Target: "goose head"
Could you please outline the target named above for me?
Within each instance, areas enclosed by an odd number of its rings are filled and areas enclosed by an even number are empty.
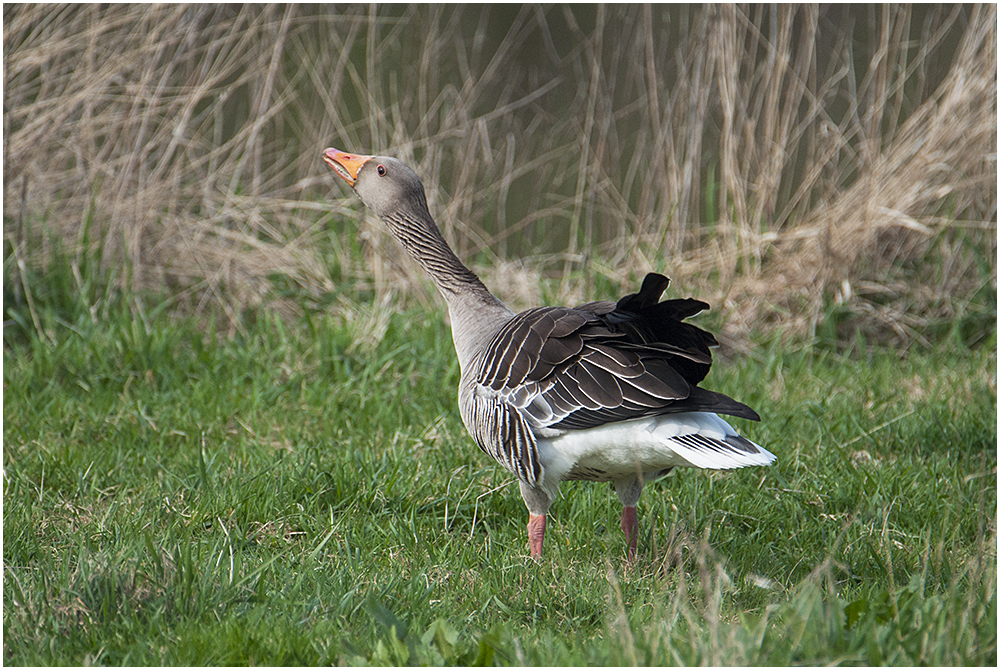
[[[430,220],[423,184],[415,172],[404,163],[392,157],[352,154],[328,147],[323,153],[323,160],[343,179],[351,186],[365,205],[383,220],[391,219],[398,214],[415,214],[421,219]]]

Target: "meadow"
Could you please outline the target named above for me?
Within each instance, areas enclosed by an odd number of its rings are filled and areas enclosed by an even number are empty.
[[[748,355],[724,350],[708,385],[752,404],[765,420],[739,427],[779,457],[772,467],[729,472],[678,471],[648,487],[640,502],[639,558],[627,563],[616,498],[606,485],[570,483],[551,511],[546,558],[537,563],[527,556],[524,507],[511,476],[481,454],[465,433],[454,403],[458,369],[442,311],[416,308],[387,314],[360,302],[355,320],[317,310],[292,323],[267,310],[246,319],[243,333],[229,339],[165,312],[166,301],[117,291],[96,279],[67,299],[75,278],[67,264],[33,280],[37,330],[27,309],[8,310],[4,357],[4,643],[6,665],[473,664],[996,664],[996,359],[994,342],[970,350],[958,334],[904,357],[883,348],[790,347],[775,338],[758,342]]]
[[[996,6],[556,6],[4,5],[4,163],[3,553],[4,663],[8,665],[789,665],[997,665]],[[639,503],[639,556],[627,562],[617,499],[606,485],[567,483],[550,512],[544,560],[528,558],[524,507],[514,481],[475,447],[460,422],[455,399],[459,372],[443,307],[429,284],[318,157],[328,146],[405,158],[423,176],[432,210],[457,252],[511,308],[612,299],[633,291],[648,270],[671,276],[670,298],[693,295],[713,305],[695,320],[722,342],[706,385],[755,407],[762,422],[735,421],[739,430],[778,456],[773,466],[729,472],[677,471],[647,487]]]

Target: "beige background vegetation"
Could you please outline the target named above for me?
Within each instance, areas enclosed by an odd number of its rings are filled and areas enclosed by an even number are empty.
[[[351,309],[350,296],[372,287],[384,300],[434,300],[430,286],[380,229],[361,223],[361,205],[319,159],[324,147],[399,156],[423,175],[433,212],[456,249],[513,308],[548,300],[584,301],[611,287],[629,293],[646,270],[661,271],[723,311],[730,343],[768,327],[806,336],[838,305],[869,330],[908,342],[921,341],[926,326],[960,317],[996,290],[996,6],[616,6],[410,6],[6,5],[4,9],[4,194],[5,282],[17,285],[25,270],[49,262],[55,239],[77,259],[98,257],[121,285],[167,292],[181,311],[219,315],[237,329],[241,309],[261,305],[288,312],[302,304],[273,291],[276,274],[307,296],[340,295],[329,309]]]

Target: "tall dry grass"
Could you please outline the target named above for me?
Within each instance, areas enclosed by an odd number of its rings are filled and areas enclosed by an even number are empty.
[[[446,235],[514,307],[539,301],[539,276],[559,278],[559,299],[590,298],[595,280],[624,285],[650,269],[660,270],[724,308],[731,342],[767,325],[810,334],[832,305],[841,303],[873,327],[915,341],[928,323],[955,318],[979,290],[996,288],[996,7],[620,6],[402,6],[323,8],[308,6],[4,6],[4,231],[10,258],[4,282],[18,282],[18,266],[45,262],[48,243],[57,236],[81,257],[95,255],[134,286],[168,290],[185,310],[225,312],[234,328],[245,305],[290,306],[274,296],[270,277],[280,273],[311,294],[331,293],[346,278],[428,298],[427,285],[384,235],[354,224],[360,206],[318,159],[324,146],[393,154],[415,165]]]

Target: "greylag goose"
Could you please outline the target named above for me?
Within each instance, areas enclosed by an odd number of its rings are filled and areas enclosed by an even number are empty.
[[[647,274],[639,291],[615,302],[599,301],[572,307],[539,307],[515,314],[500,302],[451,250],[429,212],[422,181],[407,165],[391,157],[350,154],[328,147],[322,156],[327,164],[348,183],[431,278],[448,305],[454,344],[461,368],[457,402],[463,422],[480,448],[516,477],[529,514],[527,529],[531,557],[541,557],[547,513],[563,480],[611,481],[624,508],[621,518],[630,560],[635,558],[637,539],[636,505],[644,484],[679,466],[720,469],[771,464],[776,456],[740,435],[718,414],[760,420],[755,410],[725,395],[698,387],[711,366],[710,348],[718,344],[713,335],[683,321],[709,307],[706,303],[689,298],[659,301],[670,280],[660,274]]]

